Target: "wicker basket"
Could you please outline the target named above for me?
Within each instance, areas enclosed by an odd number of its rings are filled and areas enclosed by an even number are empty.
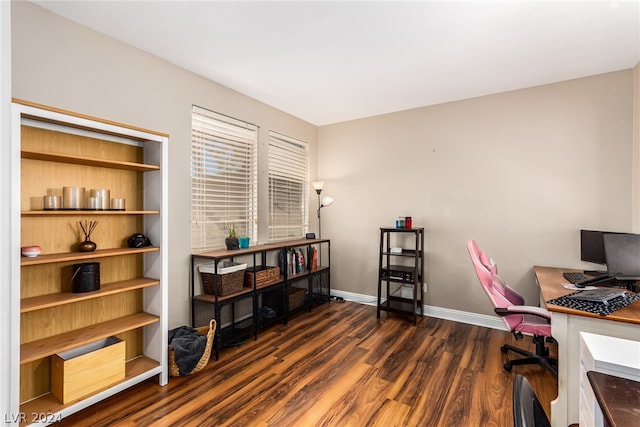
[[[257,288],[267,286],[282,281],[279,267],[263,266],[250,267],[245,271],[244,284],[245,287],[253,287],[254,283],[254,275],[255,277],[255,283]]]
[[[207,340],[204,352],[196,366],[188,375],[196,373],[203,369],[208,364],[214,339],[216,327],[216,323],[215,319],[211,319],[209,324],[210,325],[196,328],[199,334],[207,337]],[[176,377],[180,376],[179,369],[175,361],[175,355],[173,350],[169,347],[169,376]]]
[[[202,280],[203,289],[204,293],[221,296],[225,296],[242,291],[244,279],[244,271],[246,268],[246,264],[235,263],[231,262],[223,262],[218,269],[218,274],[214,274],[216,268],[209,265],[203,265],[199,267]]]
[[[288,296],[289,300],[289,311],[294,310],[300,307],[304,304],[304,298],[306,293],[306,289],[293,287],[290,287]]]

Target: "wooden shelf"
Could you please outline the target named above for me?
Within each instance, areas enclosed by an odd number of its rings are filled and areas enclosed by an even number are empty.
[[[100,289],[92,292],[80,293],[63,292],[27,298],[21,300],[21,313],[25,313],[48,308],[106,296],[123,292],[159,285],[160,281],[155,279],[141,278],[128,280],[102,284]]]
[[[21,216],[73,216],[102,215],[159,215],[161,211],[157,210],[90,210],[86,209],[78,210],[65,210],[61,209],[59,210],[33,210],[21,211]]]
[[[149,247],[137,248],[125,248],[103,249],[90,252],[75,252],[52,254],[42,254],[36,257],[21,257],[21,267],[61,262],[93,259],[107,257],[136,254],[159,251],[160,247],[148,246]]]
[[[217,302],[221,302],[242,296],[244,295],[251,296],[253,289],[252,287],[243,287],[241,291],[230,294],[228,295],[218,296]],[[203,293],[192,297],[196,300],[209,303],[216,303],[215,295]]]
[[[51,416],[72,405],[78,402],[72,402],[66,405],[57,400],[50,392],[37,398],[21,404],[20,411],[27,415],[27,421],[33,421],[28,418],[34,415],[43,414],[43,416]],[[125,371],[125,379],[120,383],[128,381],[143,374],[157,369],[160,365],[158,362],[145,356],[142,356],[126,362]],[[93,395],[103,392],[99,391]]]
[[[94,342],[104,338],[155,323],[161,319],[158,316],[142,312],[67,332],[27,343],[21,345],[20,358],[20,364],[28,363],[80,346]]]
[[[135,171],[146,172],[160,170],[159,166],[146,164],[120,161],[114,161],[88,157],[40,151],[21,150],[21,158],[28,159],[73,164],[87,166],[102,167]]]
[[[380,231],[379,262],[376,316],[379,320],[381,311],[405,314],[411,318],[413,325],[417,325],[417,318],[423,316],[423,304],[424,298],[422,286],[424,273],[424,228],[420,227],[416,228],[400,229],[389,227],[382,227]],[[413,234],[414,243],[413,248],[409,246],[410,242],[406,242],[400,253],[391,252],[392,235],[396,233],[404,233]],[[405,286],[412,286],[412,298],[404,298],[398,295],[402,295],[402,291]],[[395,266],[392,261],[397,257],[409,258],[408,262]]]

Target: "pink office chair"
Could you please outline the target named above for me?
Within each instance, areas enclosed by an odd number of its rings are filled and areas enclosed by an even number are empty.
[[[475,270],[481,284],[495,308],[494,310],[503,320],[517,340],[522,339],[524,333],[533,335],[533,342],[537,345],[535,354],[513,346],[505,344],[500,348],[503,353],[511,351],[525,357],[520,359],[510,360],[504,364],[504,369],[510,372],[513,365],[532,364],[539,364],[548,370],[557,377],[557,360],[550,358],[548,349],[545,345],[546,339],[551,339],[550,313],[544,308],[524,305],[524,299],[504,282],[498,274],[497,266],[484,251],[480,249],[474,240],[469,240],[467,246]]]

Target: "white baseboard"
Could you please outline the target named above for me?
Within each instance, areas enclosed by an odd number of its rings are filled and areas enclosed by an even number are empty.
[[[499,317],[480,314],[433,306],[423,305],[423,314],[427,316],[490,328],[501,330],[508,331],[507,327]],[[346,301],[373,306],[377,306],[377,297],[368,295],[360,294],[332,289],[330,293],[334,296],[341,297]]]

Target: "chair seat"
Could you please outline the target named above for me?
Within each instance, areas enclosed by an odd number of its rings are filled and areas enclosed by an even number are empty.
[[[535,335],[547,337],[551,337],[551,326],[546,320],[536,316],[524,315],[524,321],[517,326],[513,329],[519,332]]]

